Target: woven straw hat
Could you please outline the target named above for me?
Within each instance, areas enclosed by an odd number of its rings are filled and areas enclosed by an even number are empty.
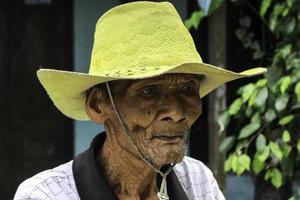
[[[38,78],[57,108],[68,117],[79,120],[89,120],[85,110],[86,90],[97,84],[109,81],[121,79],[143,79],[161,75],[167,73],[183,73],[198,74],[205,75],[200,87],[200,97],[204,96],[217,87],[229,81],[244,77],[248,77],[266,72],[265,68],[257,68],[238,73],[222,69],[202,62],[200,55],[197,52],[192,38],[173,5],[167,2],[160,3],[143,1],[125,4],[115,7],[108,11],[97,21],[89,73],[81,73],[49,69],[40,69],[37,73]]]

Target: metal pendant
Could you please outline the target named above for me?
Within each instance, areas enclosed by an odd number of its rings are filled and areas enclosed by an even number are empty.
[[[166,178],[167,174],[161,174],[162,178],[162,182],[161,185],[160,190],[157,194],[157,195],[159,199],[160,200],[169,200],[169,197],[167,191],[167,182]]]
[[[169,200],[169,196],[166,194],[159,192],[158,191],[157,195],[159,199],[160,200]]]

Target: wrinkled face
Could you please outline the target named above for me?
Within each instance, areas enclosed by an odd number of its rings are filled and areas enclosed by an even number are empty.
[[[110,84],[112,93],[116,107],[128,129],[128,132],[133,142],[146,159],[153,163],[157,167],[167,164],[180,162],[185,154],[187,136],[189,129],[201,113],[202,109],[201,101],[199,95],[200,78],[196,75],[186,74],[166,74],[158,77],[140,80],[129,81],[125,80],[116,81]],[[128,140],[121,135],[118,142],[122,147],[130,150],[137,154]],[[117,129],[124,130],[117,118],[112,116],[114,122]]]

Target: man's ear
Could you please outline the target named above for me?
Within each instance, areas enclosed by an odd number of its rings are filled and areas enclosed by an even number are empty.
[[[97,123],[103,123],[107,120],[108,116],[106,112],[105,106],[106,104],[106,100],[104,97],[103,91],[97,88],[91,88],[91,90],[88,95],[87,98],[85,105],[87,115],[88,115],[91,120]]]

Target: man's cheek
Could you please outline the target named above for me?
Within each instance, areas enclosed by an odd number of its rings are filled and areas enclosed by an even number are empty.
[[[135,124],[140,126],[146,129],[152,124],[155,118],[155,112],[153,112],[153,109],[141,108],[142,109],[138,109],[134,114],[135,118],[134,116],[135,121],[134,122]]]
[[[191,109],[189,110],[191,123],[192,125],[202,113],[202,106],[196,105],[194,107],[190,107],[195,109]]]

